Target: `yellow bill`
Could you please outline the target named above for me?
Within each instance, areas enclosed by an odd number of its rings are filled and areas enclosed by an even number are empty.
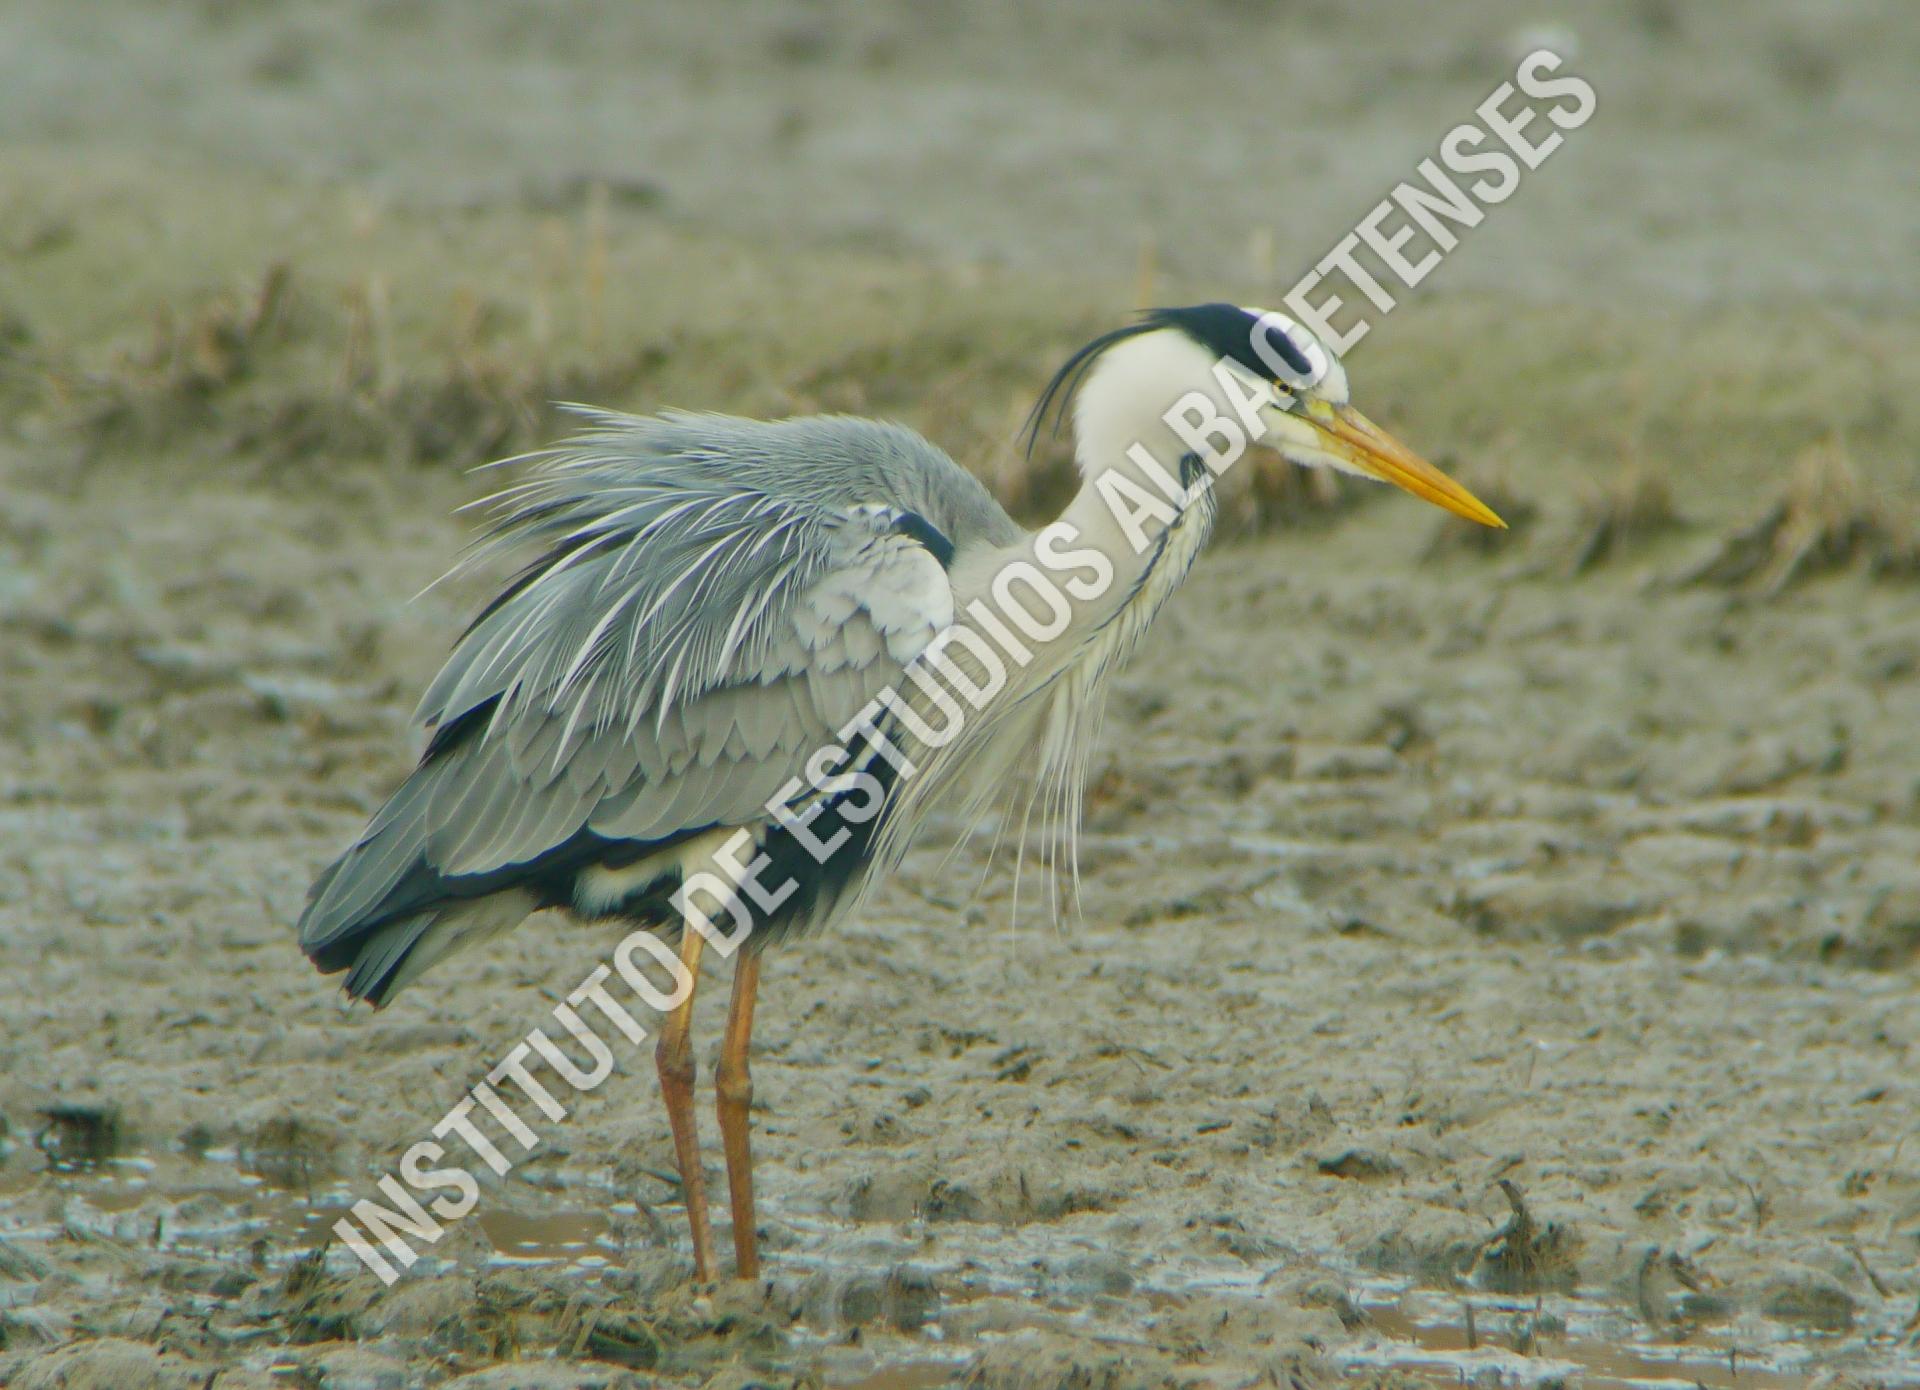
[[[1366,474],[1393,485],[1461,517],[1490,527],[1506,529],[1506,523],[1466,488],[1410,450],[1350,406],[1315,401],[1306,416],[1321,434],[1323,447]]]

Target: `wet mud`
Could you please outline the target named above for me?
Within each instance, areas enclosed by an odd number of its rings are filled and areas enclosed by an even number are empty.
[[[749,6],[730,48],[677,10],[533,32],[513,8],[199,6],[187,21],[117,2],[112,34],[63,5],[21,4],[0,25],[42,61],[0,87],[20,137],[0,154],[0,1384],[24,1387],[1070,1386],[1920,1385],[1920,993],[1919,319],[1904,269],[1913,182],[1876,178],[1876,153],[1912,114],[1905,9],[1635,6],[1573,22],[1603,113],[1351,359],[1359,403],[1526,524],[1471,538],[1408,498],[1300,480],[1266,459],[1229,482],[1229,527],[1119,682],[1091,784],[1077,904],[979,839],[918,850],[864,919],[768,958],[753,1071],[765,1282],[695,1288],[650,1055],[638,1047],[389,1289],[326,1233],[603,956],[613,938],[550,915],[439,967],[385,1013],[345,1012],[290,939],[305,886],[403,773],[411,702],[484,588],[425,588],[469,536],[453,510],[489,489],[462,468],[550,436],[553,398],[764,413],[842,409],[903,419],[942,443],[1030,520],[1071,484],[1062,445],[1012,446],[1034,392],[1068,351],[1144,297],[1266,299],[1478,101],[1532,14],[1467,5],[1439,43],[1419,40],[1411,6],[1214,6],[1191,41],[1130,4],[1081,47],[918,18]],[[1206,103],[1222,67],[1292,75],[1285,140]],[[1187,198],[1193,145],[1260,153],[1259,178]],[[704,1077],[718,1045],[718,970],[696,1033]],[[103,93],[82,110],[37,74],[57,69]],[[1798,179],[1811,191],[1769,219],[1758,191]],[[1111,82],[1120,70],[1152,94],[1150,122]]]

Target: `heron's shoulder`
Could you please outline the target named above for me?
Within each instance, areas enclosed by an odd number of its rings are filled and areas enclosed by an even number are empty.
[[[813,463],[831,459],[853,464],[875,455],[934,456],[952,465],[946,455],[917,432],[893,422],[839,414],[805,415],[766,420],[722,413],[666,408],[646,416],[572,404],[566,408],[580,419],[583,428],[576,438],[628,456],[679,457],[758,464]]]
[[[1019,539],[1024,534],[980,480],[934,443],[904,424],[853,416],[822,416],[810,418],[861,453],[872,468],[863,481],[876,487],[880,499],[925,518],[958,545],[988,544],[1002,547]]]
[[[980,482],[941,448],[908,426],[892,421],[840,414],[795,416],[772,421],[722,414],[667,409],[647,417],[583,409],[589,439],[613,458],[653,467],[693,464],[709,476],[723,474],[740,486],[806,506],[845,510],[877,502],[920,517],[955,543],[1007,544],[1019,537],[1021,531]]]

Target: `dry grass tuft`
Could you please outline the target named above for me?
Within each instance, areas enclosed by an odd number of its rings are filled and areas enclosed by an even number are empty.
[[[1252,536],[1290,529],[1325,526],[1345,516],[1380,491],[1379,487],[1326,468],[1304,468],[1267,449],[1252,449],[1219,483],[1219,532],[1228,536]]]
[[[528,446],[554,430],[553,401],[621,399],[665,360],[666,348],[644,341],[619,353],[558,363],[507,338],[505,314],[465,292],[449,296],[446,331],[414,335],[397,349],[388,293],[378,275],[355,280],[335,296],[298,284],[287,262],[273,262],[249,292],[220,291],[178,310],[164,304],[154,312],[149,343],[60,384],[86,456],[159,449],[182,440],[213,435],[229,455],[254,458],[271,468],[326,457],[367,457],[403,464],[482,461]]]
[[[254,1129],[242,1142],[240,1153],[242,1166],[277,1188],[310,1193],[316,1179],[332,1178],[338,1170],[335,1162],[338,1139],[291,1115],[272,1118]]]
[[[1908,513],[1863,486],[1849,456],[1836,439],[1809,448],[1795,464],[1784,489],[1757,519],[1729,534],[1702,560],[1679,576],[1679,583],[1745,588],[1768,598],[1812,576],[1861,565],[1874,576],[1920,577],[1920,542]]]
[[[1069,445],[1062,439],[1050,439],[1043,433],[1030,453],[1022,446],[980,450],[972,464],[996,499],[1014,518],[1032,526],[1055,518],[1078,489],[1081,480]]]
[[[24,315],[5,302],[0,302],[0,402],[15,410],[19,403],[30,402],[36,393],[39,370],[39,356],[34,328]]]
[[[1350,513],[1380,489],[1328,469],[1299,467],[1269,449],[1250,449],[1217,482],[1218,513],[1217,534],[1223,537],[1252,537],[1287,530],[1325,526]],[[1080,479],[1066,438],[1051,439],[1044,431],[1030,458],[1018,448],[989,457],[979,469],[997,499],[1017,518],[1031,524],[1054,518],[1080,486]]]
[[[363,1273],[350,1276],[335,1275],[327,1269],[327,1248],[315,1248],[290,1263],[277,1287],[270,1292],[268,1316],[292,1342],[302,1344],[357,1339],[367,1331],[367,1317],[381,1295],[379,1285]]]
[[[36,1145],[45,1156],[51,1168],[63,1171],[90,1168],[118,1155],[126,1145],[126,1133],[118,1107],[64,1103],[54,1105],[40,1112],[44,1124],[35,1137]]]
[[[1685,524],[1674,503],[1671,488],[1664,476],[1637,462],[1627,464],[1609,483],[1589,489],[1580,499],[1574,539],[1565,565],[1568,576],[1583,574],[1639,544],[1682,528]]]
[[[1510,1219],[1481,1248],[1472,1271],[1477,1283],[1496,1292],[1527,1294],[1573,1287],[1581,1241],[1574,1229],[1551,1222],[1541,1225],[1535,1221],[1518,1186],[1506,1178],[1497,1183],[1511,1210]]]
[[[1539,507],[1517,491],[1506,468],[1496,472],[1461,479],[1464,484],[1507,522],[1507,532],[1451,516],[1442,516],[1435,524],[1421,558],[1431,562],[1457,553],[1489,558],[1501,554],[1511,554],[1515,539],[1529,530],[1539,517]],[[1444,457],[1437,462],[1443,470],[1458,477],[1453,460]]]
[[[1379,488],[1325,468],[1301,468],[1268,449],[1249,449],[1219,480],[1217,533],[1224,538],[1245,538],[1332,524],[1367,501]],[[1029,458],[1018,448],[1001,454],[979,470],[1003,508],[1033,525],[1058,516],[1081,482],[1068,443],[1043,437]]]
[[[107,369],[85,373],[69,387],[81,429],[89,439],[147,435],[156,430],[194,429],[206,421],[215,400],[256,373],[274,347],[290,340],[300,309],[291,269],[283,260],[269,264],[254,287],[245,291],[221,290],[179,311],[163,303],[152,312],[148,342],[137,350],[121,353]]]

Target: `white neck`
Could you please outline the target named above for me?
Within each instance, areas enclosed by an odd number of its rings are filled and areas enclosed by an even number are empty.
[[[1084,483],[1058,519],[1073,530],[1056,548],[1072,573],[1073,621],[1058,638],[1034,650],[1041,667],[1029,677],[1028,690],[1068,679],[1067,710],[1080,698],[1090,707],[1105,675],[1137,645],[1160,606],[1182,582],[1211,531],[1215,503],[1209,492],[1187,501],[1180,460],[1191,450],[1162,418],[1179,399],[1196,390],[1219,396],[1211,355],[1181,334],[1159,330],[1121,341],[1102,354],[1077,395],[1074,412],[1076,457]],[[951,579],[957,597],[988,593],[1009,559],[1055,568],[1038,550],[1050,526],[1005,550],[987,549],[960,555]],[[1108,575],[1098,579],[1084,552],[1104,555]]]
[[[1134,496],[1136,487],[1174,513],[1181,508],[1167,496],[1168,487],[1181,488],[1182,458],[1191,451],[1163,418],[1186,394],[1198,390],[1214,400],[1216,409],[1231,412],[1213,372],[1213,356],[1180,332],[1162,329],[1119,342],[1101,354],[1075,398],[1073,410],[1076,458],[1084,483],[1061,517],[1107,554],[1120,574],[1136,573],[1152,561],[1151,547],[1142,555],[1115,515],[1115,496]],[[1168,527],[1163,513],[1160,517],[1142,516],[1138,525],[1154,540]],[[1151,462],[1139,461],[1142,450]]]

